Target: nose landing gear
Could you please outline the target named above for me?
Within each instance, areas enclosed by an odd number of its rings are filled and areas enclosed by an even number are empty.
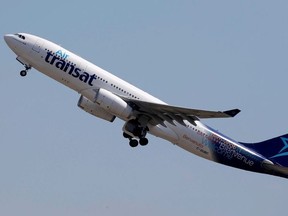
[[[25,65],[25,70],[21,70],[20,72],[20,76],[24,77],[25,76],[27,75],[28,70],[32,69],[31,68],[31,66],[29,66]]]
[[[25,76],[27,75],[27,71],[26,70],[22,70],[21,72],[20,70],[20,76],[24,77]]]
[[[25,69],[20,71],[20,76],[24,77],[25,76],[27,75],[28,70],[32,69],[31,68],[31,65],[25,60],[20,56],[17,56],[16,60],[22,64],[23,66],[24,64]]]

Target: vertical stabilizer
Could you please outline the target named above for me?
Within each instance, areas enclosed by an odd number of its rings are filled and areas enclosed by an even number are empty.
[[[275,164],[286,167],[288,167],[288,134],[285,134],[285,135],[270,139],[262,142],[256,143],[240,143],[243,145],[249,148],[262,155]]]

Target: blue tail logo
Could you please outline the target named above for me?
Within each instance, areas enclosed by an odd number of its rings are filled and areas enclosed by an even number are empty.
[[[283,166],[288,167],[288,134],[287,134],[257,143],[240,143],[252,150],[262,155],[268,159],[271,159],[272,162],[279,165]]]
[[[288,138],[282,137],[281,138],[281,139],[284,145],[282,149],[278,152],[279,153],[273,156],[269,158],[272,158],[270,159],[284,156],[288,156],[288,151],[284,151],[288,149]]]

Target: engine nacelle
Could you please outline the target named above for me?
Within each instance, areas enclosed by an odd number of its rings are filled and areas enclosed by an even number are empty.
[[[96,94],[95,101],[98,105],[106,111],[122,119],[126,120],[130,118],[133,112],[133,109],[122,99],[116,95],[111,92],[104,89],[99,89]]]
[[[99,106],[98,104],[91,101],[85,97],[83,96],[81,96],[78,102],[78,107],[79,107],[85,111],[99,118],[103,119],[107,121],[113,122],[116,117],[112,114],[108,112]]]

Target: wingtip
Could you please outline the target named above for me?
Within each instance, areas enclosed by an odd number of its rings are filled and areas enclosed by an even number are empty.
[[[234,117],[235,116],[240,112],[242,111],[238,109],[231,109],[233,110],[228,110],[223,112],[228,115],[230,117]]]

